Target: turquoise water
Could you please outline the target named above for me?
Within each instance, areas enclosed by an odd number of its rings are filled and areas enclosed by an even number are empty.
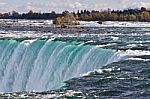
[[[75,41],[69,42],[71,41],[67,42],[56,40],[57,41],[49,40],[24,40],[20,42],[21,41],[11,40],[1,40],[0,43],[0,52],[1,50],[0,58],[0,62],[1,66],[0,67],[0,91],[2,92],[31,91],[44,91],[48,90],[57,89],[63,86],[64,84],[63,82],[72,78],[82,76],[82,74],[86,73],[102,66],[103,66],[107,65],[110,58],[114,55],[115,51],[116,50],[104,49],[98,48],[92,45],[84,45],[84,43],[75,42]]]

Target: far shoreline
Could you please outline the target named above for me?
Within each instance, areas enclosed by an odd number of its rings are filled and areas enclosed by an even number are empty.
[[[150,22],[150,9],[144,8],[146,7],[142,7],[140,8],[130,8],[122,10],[118,10],[110,9],[98,11],[99,10],[91,10],[91,11],[84,9],[86,10],[78,10],[77,12],[71,11],[73,12],[65,11],[61,12],[63,13],[57,13],[54,11],[43,13],[39,12],[35,12],[31,10],[29,12],[25,13],[20,13],[16,11],[9,12],[4,13],[0,13],[0,19],[14,19],[18,20],[20,19],[37,20],[54,20],[58,18],[63,18],[68,14],[72,15],[75,20],[82,21],[121,21],[119,22],[123,21],[130,22],[130,21],[137,22]],[[67,19],[71,18],[72,17],[67,17]]]

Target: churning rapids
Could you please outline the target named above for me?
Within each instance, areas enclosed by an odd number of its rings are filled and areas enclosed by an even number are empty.
[[[77,98],[121,98],[137,98],[135,97],[144,98],[149,98],[150,96],[150,39],[150,28],[148,27],[86,27],[82,29],[82,31],[77,28],[64,29],[53,27],[46,27],[34,26],[29,28],[28,26],[16,26],[12,27],[0,27],[0,38],[0,93],[1,91],[0,97],[5,98],[62,98],[66,98],[70,97]]]

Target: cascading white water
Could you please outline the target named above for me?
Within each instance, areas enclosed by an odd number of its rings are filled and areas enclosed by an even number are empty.
[[[3,92],[25,91],[43,91],[60,88],[63,84],[63,82],[70,79],[74,77],[79,77],[80,75],[93,70],[100,67],[112,62],[109,61],[110,59],[114,61],[115,57],[117,57],[118,56],[112,57],[115,55],[115,51],[113,50],[97,48],[97,47],[89,45],[77,44],[73,42],[67,42],[48,40],[26,40],[21,42],[14,40],[1,40],[0,43],[0,52],[1,50],[0,57],[0,91]]]

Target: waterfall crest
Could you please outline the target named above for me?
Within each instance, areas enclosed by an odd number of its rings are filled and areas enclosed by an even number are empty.
[[[63,82],[70,79],[74,77],[78,77],[87,72],[108,64],[108,62],[110,63],[109,59],[114,55],[116,51],[108,49],[103,49],[90,45],[79,44],[72,42],[66,42],[50,40],[25,40],[21,42],[14,40],[0,40],[0,52],[1,50],[0,57],[0,84],[1,82],[0,88],[0,92],[5,92],[26,91],[46,91],[48,90],[60,88],[63,84]]]

